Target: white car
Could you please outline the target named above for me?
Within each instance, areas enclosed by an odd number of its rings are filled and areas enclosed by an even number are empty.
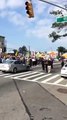
[[[62,67],[61,72],[61,76],[66,77],[67,77],[67,63]]]

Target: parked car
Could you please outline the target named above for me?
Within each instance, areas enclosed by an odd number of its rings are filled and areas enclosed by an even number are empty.
[[[67,77],[67,62],[61,69],[61,76],[66,77]]]
[[[2,63],[0,63],[0,70],[4,72],[11,72],[15,73],[21,71],[23,71],[30,70],[30,66],[25,64],[23,64],[23,62],[19,60],[6,60]]]

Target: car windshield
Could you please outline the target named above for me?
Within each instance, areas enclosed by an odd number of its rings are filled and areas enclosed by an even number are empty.
[[[7,60],[3,61],[3,63],[10,64],[14,62],[14,60]]]

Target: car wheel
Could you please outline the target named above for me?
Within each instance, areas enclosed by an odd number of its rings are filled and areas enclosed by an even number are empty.
[[[6,71],[2,71],[2,73],[6,73]]]
[[[17,73],[17,68],[14,68],[13,71],[13,73]]]

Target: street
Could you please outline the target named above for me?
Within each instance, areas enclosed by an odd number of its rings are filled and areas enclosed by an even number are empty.
[[[35,66],[30,70],[32,71],[23,72],[14,74],[10,73],[2,73],[0,70],[0,120],[66,120],[67,118],[67,95],[66,97],[67,91],[67,79],[60,76],[60,72],[61,66],[57,64],[55,64],[53,69],[51,73],[44,73],[46,72],[42,70],[41,66]]]
[[[0,0],[0,120],[67,120],[67,37],[67,0],[54,0],[56,1],[50,0]]]

